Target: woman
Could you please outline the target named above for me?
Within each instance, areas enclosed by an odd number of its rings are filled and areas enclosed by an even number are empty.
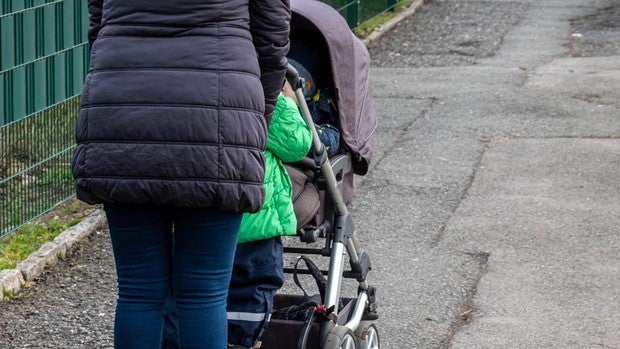
[[[242,212],[257,212],[263,203],[264,149],[266,145],[266,129],[284,76],[288,43],[290,12],[288,0],[89,0],[91,59],[90,71],[84,84],[81,109],[76,129],[77,146],[72,160],[78,198],[89,203],[103,203],[108,221],[117,270],[119,292],[115,322],[115,348],[157,348],[161,346],[164,304],[170,289],[174,288],[179,318],[179,340],[182,348],[226,348],[226,301],[238,231]],[[172,227],[176,240],[172,246]]]

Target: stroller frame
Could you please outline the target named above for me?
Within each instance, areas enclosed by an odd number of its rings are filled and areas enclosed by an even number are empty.
[[[308,327],[302,330],[296,348],[301,349],[315,349],[317,344],[320,349],[353,348],[364,349],[379,348],[378,328],[370,321],[377,319],[376,288],[367,284],[366,277],[371,268],[370,257],[361,247],[355,233],[353,221],[341,193],[342,180],[345,174],[352,171],[351,154],[339,154],[332,161],[328,158],[326,148],[320,140],[302,90],[304,82],[294,67],[289,64],[287,68],[287,78],[294,90],[306,123],[312,133],[314,153],[314,167],[320,169],[320,187],[326,191],[326,212],[333,212],[333,216],[325,218],[324,223],[316,229],[305,230],[301,238],[301,242],[314,242],[321,238],[325,238],[324,248],[305,248],[285,247],[283,252],[329,256],[329,269],[321,273],[327,274],[327,279],[323,306],[331,311],[330,315],[320,320],[318,338],[309,339],[310,331]],[[343,278],[357,279],[358,284],[357,297],[342,299],[344,306],[338,309],[341,299],[340,294]],[[295,268],[284,268],[284,273],[294,273],[309,274],[310,270],[299,270]],[[268,333],[281,332],[271,328],[278,325],[273,319]],[[345,271],[346,257],[348,257],[351,270]],[[317,334],[315,322],[313,335]],[[311,317],[307,322],[313,322]]]

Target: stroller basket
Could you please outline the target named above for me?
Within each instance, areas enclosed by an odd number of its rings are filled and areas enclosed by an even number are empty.
[[[314,318],[308,323],[304,321],[275,319],[271,318],[270,322],[268,334],[263,340],[261,348],[298,348],[302,347],[311,348],[320,348],[320,330],[321,322]],[[274,308],[279,309],[294,305],[303,303],[306,299],[302,296],[292,295],[277,295],[274,301]],[[353,298],[342,298],[344,306],[340,311],[340,320],[338,325],[344,325],[344,320],[350,316],[355,302]]]

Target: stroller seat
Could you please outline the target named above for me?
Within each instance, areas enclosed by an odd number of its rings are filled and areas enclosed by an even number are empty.
[[[321,205],[319,191],[317,185],[313,182],[314,174],[312,170],[302,168],[297,166],[285,165],[287,171],[291,180],[292,186],[292,198],[295,214],[297,221],[297,230],[300,231],[314,220],[316,226],[316,219],[315,219]]]
[[[330,207],[326,204],[325,189],[322,185],[323,181],[321,177],[320,171],[313,159],[308,157],[298,162],[285,164],[285,167],[291,180],[292,186],[292,197],[297,224],[297,230],[302,242],[315,242],[320,237],[325,235],[316,229],[323,230],[327,227],[322,227],[325,221],[325,217],[330,215],[329,212],[324,212]],[[337,181],[347,183],[353,179],[353,175],[350,158],[349,154],[339,154],[330,159],[331,166]],[[352,199],[352,194],[345,189],[352,188],[352,185],[343,187],[343,195],[345,203],[350,203]]]

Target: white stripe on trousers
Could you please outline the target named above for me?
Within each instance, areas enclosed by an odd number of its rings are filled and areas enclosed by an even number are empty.
[[[239,312],[227,312],[227,320],[240,321],[260,322],[265,319],[265,314],[263,313],[259,313]],[[268,321],[270,317],[271,316],[269,316]]]

